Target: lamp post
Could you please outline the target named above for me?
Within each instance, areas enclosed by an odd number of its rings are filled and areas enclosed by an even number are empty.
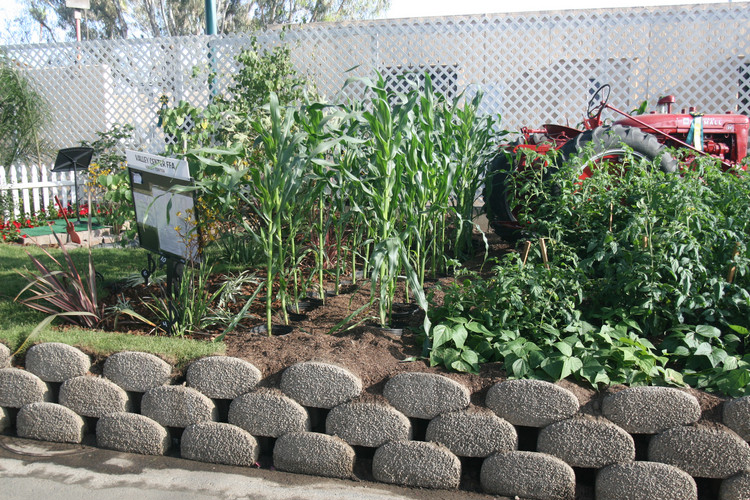
[[[216,14],[215,16],[216,9],[215,0],[205,0],[206,26],[206,35],[215,35],[217,31],[216,20]]]

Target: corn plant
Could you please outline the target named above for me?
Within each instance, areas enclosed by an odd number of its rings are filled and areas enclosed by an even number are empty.
[[[266,324],[270,336],[272,329],[274,284],[278,284],[278,295],[284,320],[288,322],[286,307],[289,302],[289,280],[294,278],[293,270],[299,259],[299,254],[294,246],[296,233],[303,227],[305,219],[305,203],[309,198],[311,177],[309,171],[310,159],[319,157],[335,144],[336,140],[319,142],[312,150],[304,151],[304,146],[307,134],[304,130],[295,129],[295,113],[283,109],[275,94],[270,94],[269,122],[259,118],[250,124],[258,137],[255,146],[263,152],[260,157],[240,143],[234,149],[206,148],[193,152],[192,158],[207,166],[220,171],[219,176],[199,180],[196,187],[216,194],[219,203],[230,209],[242,202],[250,211],[254,218],[243,217],[240,221],[246,231],[257,236],[265,258]]]
[[[284,217],[295,226],[296,219],[304,215],[295,210],[296,197],[301,192],[306,181],[305,174],[306,159],[302,156],[301,148],[304,138],[304,132],[293,132],[294,117],[293,113],[283,113],[275,94],[271,94],[269,107],[271,124],[271,129],[266,129],[260,121],[254,121],[252,125],[265,154],[265,159],[259,165],[251,167],[247,173],[252,181],[249,186],[252,206],[263,223],[258,230],[266,258],[266,322],[269,336],[272,332],[273,298],[272,290],[274,281],[279,280],[279,295],[285,322],[289,322],[286,314],[287,296],[284,266],[287,257],[282,225]]]
[[[446,125],[452,122],[452,109],[446,108],[444,96],[435,93],[429,75],[425,74],[424,89],[420,95],[418,108],[416,112],[414,131],[409,142],[405,146],[405,156],[406,166],[404,179],[408,187],[404,191],[404,205],[408,210],[405,215],[408,219],[407,224],[414,228],[414,244],[409,246],[412,248],[414,265],[418,273],[420,285],[424,285],[428,256],[432,256],[432,275],[437,273],[438,250],[442,253],[445,247],[443,234],[445,217],[455,174],[455,162],[450,161],[452,144]]]
[[[295,113],[296,124],[306,133],[305,148],[311,153],[309,157],[311,173],[309,188],[306,200],[310,201],[310,213],[314,215],[314,219],[311,224],[316,238],[315,245],[315,252],[316,262],[315,271],[318,291],[320,299],[325,301],[324,273],[326,257],[326,236],[331,223],[330,202],[332,196],[331,185],[329,180],[334,171],[335,163],[326,157],[325,153],[339,141],[338,130],[330,125],[332,120],[339,117],[339,113],[325,113],[327,106],[320,103],[307,104]]]
[[[478,113],[483,94],[480,90],[470,101],[464,102],[463,108],[457,105],[462,96],[457,97],[453,103],[456,119],[453,127],[454,154],[457,167],[454,179],[454,208],[456,233],[454,237],[456,256],[461,257],[472,256],[472,240],[474,203],[477,198],[482,183],[485,179],[496,139],[493,129],[494,123],[491,117],[479,117]]]
[[[356,175],[349,173],[349,177],[363,196],[358,210],[365,215],[364,221],[374,237],[372,255],[370,255],[372,291],[374,297],[379,285],[378,315],[381,326],[388,326],[396,287],[396,280],[403,268],[406,272],[409,283],[420,305],[426,308],[426,300],[415,273],[409,262],[408,251],[404,243],[408,236],[403,226],[399,226],[400,211],[399,204],[405,186],[404,179],[405,161],[402,147],[410,138],[414,108],[418,97],[416,93],[407,95],[389,93],[385,89],[385,82],[380,74],[376,83],[366,79],[360,79],[372,93],[372,109],[360,113],[366,129],[366,141],[363,145],[366,152],[361,172]]]

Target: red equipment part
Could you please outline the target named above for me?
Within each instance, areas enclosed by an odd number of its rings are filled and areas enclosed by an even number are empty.
[[[81,244],[81,240],[79,236],[75,231],[73,223],[69,222],[66,215],[66,212],[61,203],[55,194],[54,198],[66,223],[66,230],[72,242],[77,244]]]
[[[699,115],[690,107],[690,112],[672,113],[672,106],[677,100],[671,95],[659,99],[658,106],[664,113],[653,111],[649,114],[633,116],[609,104],[610,85],[606,84],[599,88],[589,102],[583,130],[561,125],[547,124],[540,129],[521,128],[523,138],[514,144],[501,145],[499,153],[493,162],[485,193],[488,216],[495,231],[503,238],[512,240],[517,238],[521,229],[509,206],[506,180],[509,171],[543,166],[537,161],[529,165],[526,161],[526,155],[519,154],[523,149],[543,154],[553,149],[560,151],[562,158],[578,154],[588,142],[594,147],[596,153],[590,161],[591,165],[604,159],[618,161],[629,149],[639,157],[660,160],[662,170],[669,172],[677,170],[676,161],[666,152],[666,147],[687,148],[693,152],[692,157],[707,156],[718,159],[727,170],[737,167],[748,168],[740,163],[748,155],[750,130],[750,117],[731,113]],[[700,120],[703,140],[700,149],[688,143],[688,135],[695,120]],[[624,116],[609,126],[604,126],[600,116],[605,108]],[[587,166],[581,173],[581,180],[591,175]],[[626,144],[627,148],[620,146],[621,142]]]

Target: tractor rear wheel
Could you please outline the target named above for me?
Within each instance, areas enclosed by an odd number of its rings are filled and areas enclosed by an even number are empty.
[[[677,161],[656,138],[653,134],[648,134],[637,128],[617,125],[599,127],[586,131],[565,143],[559,150],[560,154],[555,164],[550,164],[545,175],[551,175],[563,162],[580,155],[587,154],[579,178],[583,180],[591,176],[597,165],[603,162],[621,163],[631,156],[637,159],[645,159],[657,162],[660,169],[665,172],[670,173],[677,171],[678,165]],[[516,242],[522,235],[522,231],[508,201],[511,187],[508,182],[508,176],[516,167],[505,153],[501,151],[493,160],[490,169],[490,187],[485,189],[485,200],[489,222],[496,234],[508,242]]]
[[[646,159],[656,162],[661,170],[670,174],[677,170],[677,160],[666,151],[666,146],[658,142],[655,135],[646,133],[638,128],[619,125],[599,127],[586,131],[564,144],[560,150],[562,162],[572,157],[587,154],[580,177],[582,179],[588,178],[597,164],[604,161],[621,162],[630,154],[637,159]]]
[[[494,232],[504,240],[510,242],[515,242],[520,236],[517,220],[510,207],[508,199],[508,176],[514,167],[505,152],[500,151],[491,162],[489,184],[485,189],[484,194],[487,218]]]

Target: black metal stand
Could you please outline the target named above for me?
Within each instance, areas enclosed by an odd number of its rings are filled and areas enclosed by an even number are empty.
[[[175,304],[175,299],[183,278],[184,266],[184,261],[171,258],[167,258],[167,299],[169,311],[169,315],[168,322],[163,320],[162,325],[169,336],[174,335],[173,326],[177,323],[179,316],[178,305]]]
[[[150,277],[155,273],[157,267],[161,267],[166,266],[167,281],[165,293],[168,311],[168,318],[161,322],[160,327],[169,335],[173,334],[173,327],[177,322],[179,315],[178,305],[175,302],[183,277],[185,261],[163,255],[159,255],[158,261],[154,259],[151,253],[147,253],[147,267],[141,271],[141,275],[144,279],[145,286],[148,286]]]
[[[148,287],[150,278],[155,272],[157,268],[157,261],[153,258],[151,253],[147,253],[147,267],[141,271],[141,275],[144,279],[144,285]],[[159,266],[164,265],[167,259],[163,256],[160,256],[159,261]]]
[[[77,224],[83,224],[80,218],[80,203],[78,193],[78,170],[87,170],[90,164],[94,152],[93,148],[87,147],[76,147],[59,150],[53,167],[51,173],[74,171],[75,196],[77,204],[76,213]]]

